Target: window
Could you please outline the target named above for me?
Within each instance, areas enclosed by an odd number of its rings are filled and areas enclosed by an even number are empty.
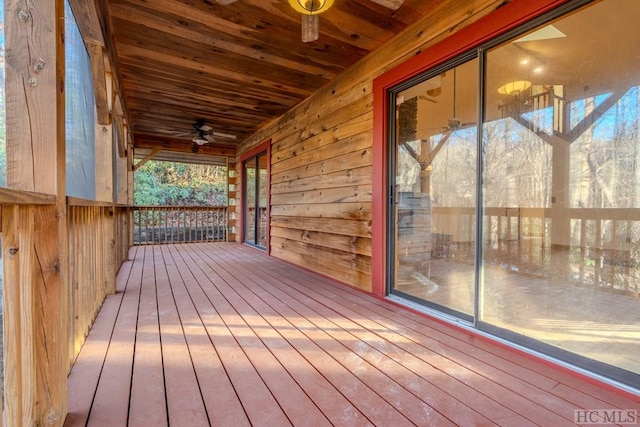
[[[95,103],[93,81],[89,56],[68,1],[65,4],[65,87],[66,95],[65,100],[66,120],[65,124],[66,136],[66,145],[67,195],[92,200],[96,199],[95,158]]]

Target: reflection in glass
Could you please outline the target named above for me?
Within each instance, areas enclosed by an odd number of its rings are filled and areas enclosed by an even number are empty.
[[[245,191],[244,198],[244,242],[264,249],[267,245],[267,233],[268,211],[267,207],[268,191],[268,157],[266,152],[263,152],[243,162],[243,167],[244,187]]]
[[[474,212],[476,200],[477,104],[477,59],[453,68],[399,93],[397,97],[395,198],[395,278],[392,291],[439,307],[443,310],[473,316],[474,290],[474,243],[475,239]]]
[[[268,160],[265,152],[257,157],[259,174],[258,179],[258,187],[257,202],[258,208],[256,224],[257,222],[257,245],[264,248],[267,243],[267,198],[268,190],[267,185],[268,181],[267,176],[267,166]]]
[[[607,0],[541,27],[524,36],[488,51],[486,59],[483,190],[483,268],[481,320],[498,328],[533,338],[550,346],[640,374],[640,299],[640,141],[639,137],[640,107],[640,59],[636,53],[640,42],[635,25],[640,17],[640,3],[630,0]]]
[[[256,184],[256,158],[252,158],[244,162],[244,180],[245,184],[244,207],[244,243],[256,244],[256,235],[255,231],[256,227]]]

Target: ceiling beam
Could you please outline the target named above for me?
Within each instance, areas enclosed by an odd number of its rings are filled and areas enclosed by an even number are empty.
[[[164,151],[180,153],[193,153],[193,145],[191,142],[173,138],[161,138],[156,136],[146,135],[135,135],[134,140],[134,149],[139,148],[154,149],[155,147]],[[198,147],[198,153],[205,155],[231,157],[235,157],[236,153],[235,148],[230,147],[218,146],[211,144],[206,144]]]

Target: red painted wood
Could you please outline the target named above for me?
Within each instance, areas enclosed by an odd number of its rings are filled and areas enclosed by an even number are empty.
[[[109,346],[116,319],[123,300],[123,292],[107,296],[96,318],[94,327],[84,344],[73,365],[72,370],[68,378],[68,414],[64,424],[66,427],[85,426],[88,419],[90,410],[100,377],[103,365]],[[122,290],[126,288],[126,283],[133,265],[132,261],[127,261],[122,265],[116,284],[118,289]]]
[[[255,275],[245,273],[241,266],[245,261],[240,259],[232,264],[229,271],[239,277],[242,283],[252,282],[250,290],[254,295],[249,294],[246,298],[255,307],[260,307],[261,312],[265,311],[270,323],[274,323],[274,319],[281,319],[282,330],[291,333],[292,327],[296,331],[293,335],[296,340],[306,339],[316,343],[326,353],[354,375],[354,380],[359,380],[382,397],[411,421],[419,425],[450,425],[452,422],[418,397],[411,388],[416,388],[418,384],[427,383],[422,378],[409,372],[400,365],[392,362],[385,366],[385,361],[378,351],[371,351],[372,347],[365,341],[358,341],[351,333],[337,329],[331,314],[327,317],[320,311],[329,309],[323,306],[319,306],[313,301],[309,304],[304,303],[309,300],[296,293],[294,298],[281,289],[289,287],[281,282],[281,275],[269,269],[260,275],[260,280],[255,280]],[[473,424],[477,425],[489,421],[466,408],[460,413],[473,416],[458,420],[468,425]],[[430,400],[434,400],[438,390],[432,387],[424,390]],[[385,406],[378,408],[371,408],[366,404],[359,409],[366,414],[374,410],[385,410]],[[351,400],[357,404],[363,402],[357,395]],[[451,400],[449,396],[442,396],[442,400]],[[402,381],[413,384],[407,388]],[[453,407],[455,403],[448,402],[447,407]],[[248,289],[247,285],[239,285]],[[285,269],[290,268],[284,264]],[[311,282],[306,283],[313,286]],[[368,417],[373,418],[374,414]]]
[[[213,344],[243,406],[252,424],[257,425],[290,425],[289,420],[267,386],[258,373],[223,319],[205,292],[207,282],[191,259],[186,259],[187,270],[182,273],[186,275],[191,275],[194,280],[187,281],[187,288],[205,326],[210,339]],[[235,247],[247,248],[241,245],[230,244]],[[192,248],[192,244],[184,247]]]
[[[240,427],[250,425],[248,418],[220,359],[208,335],[200,314],[197,310],[185,283],[189,281],[189,286],[198,286],[192,275],[188,274],[188,267],[177,252],[175,246],[162,247],[171,286],[180,315],[183,329],[208,415],[210,424],[216,426],[234,425]],[[181,399],[176,395],[178,406]]]
[[[568,418],[564,420],[564,425],[572,425],[573,407],[560,399],[547,393],[540,393],[538,389],[511,375],[504,375],[498,370],[479,363],[454,348],[450,348],[431,338],[430,334],[406,328],[404,324],[376,315],[366,303],[366,299],[354,297],[357,303],[351,303],[350,298],[346,298],[345,304],[334,303],[330,306],[345,318],[339,323],[347,330],[364,330],[356,335],[365,342],[394,342],[393,349],[386,345],[380,350],[398,363],[425,378],[440,377],[437,386],[449,391],[458,399],[496,423],[524,425],[534,423],[540,425],[562,425],[562,421],[558,419],[558,415],[563,414]],[[335,299],[334,289],[324,289],[320,286],[314,286],[312,292],[302,290],[320,303],[326,305]],[[540,405],[534,413],[529,410],[532,401]],[[437,370],[445,371],[447,375],[440,375],[430,364],[437,366]],[[346,319],[359,319],[355,323]]]
[[[241,293],[241,300],[235,297],[236,302],[245,306],[243,312],[254,311],[242,301],[252,302],[251,307],[259,308],[260,316],[252,317],[251,326],[256,325],[255,331],[261,334],[262,338],[271,351],[279,358],[289,373],[322,412],[326,418],[336,425],[369,425],[369,419],[351,403],[349,394],[341,391],[348,388],[350,374],[334,363],[322,353],[315,342],[298,331],[290,319],[283,317],[267,305],[261,302],[259,298],[239,280],[233,276],[231,272],[240,273],[245,269],[234,263],[234,258],[222,256],[207,251],[200,263],[206,265],[224,275],[224,279],[236,292]],[[331,380],[332,375],[338,375],[341,380],[337,383]],[[313,417],[307,417],[303,424],[310,423]],[[293,316],[293,322],[297,324],[298,316]],[[231,289],[227,289],[226,296]],[[285,400],[289,398],[285,395]]]
[[[570,397],[577,400],[584,394],[589,392],[595,400],[590,401],[594,405],[605,403],[621,408],[640,403],[640,396],[625,391],[608,384],[575,372],[536,356],[495,341],[472,330],[462,328],[435,317],[414,311],[390,301],[372,299],[373,305],[367,306],[383,313],[393,312],[392,319],[402,325],[413,325],[413,329],[421,332],[430,337],[438,336],[453,348],[466,352],[464,357],[479,358],[488,363],[492,361],[495,366],[518,377],[525,378],[537,387],[552,392],[558,396],[562,395],[554,391],[564,384],[573,384],[574,393]],[[324,284],[328,287],[333,298],[345,298],[360,302],[366,301],[360,292],[347,287],[335,288],[335,284],[325,279]],[[298,280],[304,279],[298,276]]]
[[[216,309],[266,385],[277,400],[290,421],[295,425],[305,424],[321,426],[327,426],[331,424],[286,369],[283,363],[274,354],[272,348],[282,348],[288,345],[256,312],[254,312],[236,292],[237,285],[227,281],[228,277],[224,269],[219,268],[213,269],[208,267],[202,258],[198,258],[198,253],[189,248],[189,253],[199,270],[193,273],[205,284],[209,283],[213,286],[206,286],[204,290],[210,300],[213,301]]]
[[[88,426],[103,426],[126,425],[127,421],[130,396],[130,388],[137,314],[144,256],[143,251],[140,247],[132,258],[133,264],[127,283],[121,306],[114,327],[107,353],[91,410]],[[95,323],[92,330],[100,326]],[[92,363],[101,363],[100,359]],[[91,332],[88,339],[92,339]]]
[[[153,246],[145,246],[144,251],[144,263],[141,284],[139,308],[136,331],[135,351],[131,389],[131,394],[129,420],[129,426],[136,426],[163,425],[167,423],[167,418],[162,353],[160,339],[156,294],[156,284],[155,273],[156,263],[162,261],[154,259]]]
[[[375,295],[382,296],[386,294],[385,284],[386,270],[385,264],[386,254],[386,221],[385,216],[389,182],[386,174],[387,156],[387,145],[386,136],[387,132],[388,90],[394,86],[449,60],[533,19],[567,2],[569,0],[513,0],[489,15],[464,28],[412,58],[388,71],[375,79],[373,83],[374,107],[373,144],[373,179],[374,185],[372,198],[373,206],[372,237],[372,290]]]
[[[368,425],[489,425],[571,425],[574,408],[637,408],[640,397],[628,398],[539,361],[422,314],[418,314],[265,255],[245,246],[231,243],[174,245],[141,249],[135,258],[117,319],[106,304],[87,342],[93,342],[113,327],[113,335],[106,357],[93,358],[80,354],[92,369],[77,364],[71,374],[69,396],[92,391],[76,380],[104,365],[88,425],[126,425],[136,316],[154,319],[145,295],[140,295],[140,283],[147,287],[147,273],[153,270],[158,293],[158,321],[165,367],[163,379],[172,425]],[[139,421],[149,410],[132,401],[130,419]],[[134,369],[134,384],[150,372]],[[203,419],[202,404],[209,418]],[[168,365],[177,362],[175,371]]]
[[[316,289],[318,284],[311,278],[300,284],[285,271],[280,272],[276,271],[277,275],[283,278],[287,285],[304,294],[309,301],[318,305],[325,316],[334,318],[333,323],[354,334],[354,338],[370,345],[373,351],[380,353],[388,365],[393,363],[419,379],[431,381],[422,388],[420,396],[425,399],[433,399],[433,394],[440,393],[443,397],[438,401],[434,402],[435,408],[459,424],[465,425],[481,423],[480,419],[469,418],[469,414],[484,414],[485,419],[501,424],[534,425],[497,401],[486,398],[483,393],[465,384],[474,377],[464,370],[462,366],[448,364],[446,360],[440,360],[439,355],[424,347],[417,349],[411,346],[412,342],[400,335],[387,330],[386,337],[381,335],[383,328],[373,323],[367,326],[366,313],[362,315],[342,306],[338,299],[322,297],[321,289]],[[482,386],[486,388],[492,386],[491,382],[483,381]],[[455,375],[461,371],[460,376],[464,376],[463,381]],[[431,365],[435,361],[439,362],[437,368]],[[360,320],[358,322],[350,321],[351,318]],[[437,381],[429,380],[437,377]]]
[[[165,383],[169,425],[203,426],[208,424],[208,417],[192,361],[190,351],[187,345],[185,324],[188,329],[192,323],[200,321],[196,314],[189,316],[185,313],[179,315],[174,297],[174,292],[168,274],[166,265],[173,263],[171,258],[167,259],[163,253],[166,248],[158,246],[153,246],[157,291],[157,299]]]

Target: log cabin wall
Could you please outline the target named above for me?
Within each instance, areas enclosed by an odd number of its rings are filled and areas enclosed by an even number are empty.
[[[366,57],[335,80],[283,116],[275,120],[247,140],[238,150],[239,156],[266,140],[272,139],[271,164],[271,234],[270,253],[276,257],[329,276],[352,286],[368,291],[372,290],[371,270],[372,234],[372,186],[374,178],[372,169],[373,109],[372,81],[375,77],[500,7],[505,1],[485,0],[459,0],[437,3],[431,13],[402,33],[378,51]],[[241,203],[242,195],[238,194],[237,204]]]

